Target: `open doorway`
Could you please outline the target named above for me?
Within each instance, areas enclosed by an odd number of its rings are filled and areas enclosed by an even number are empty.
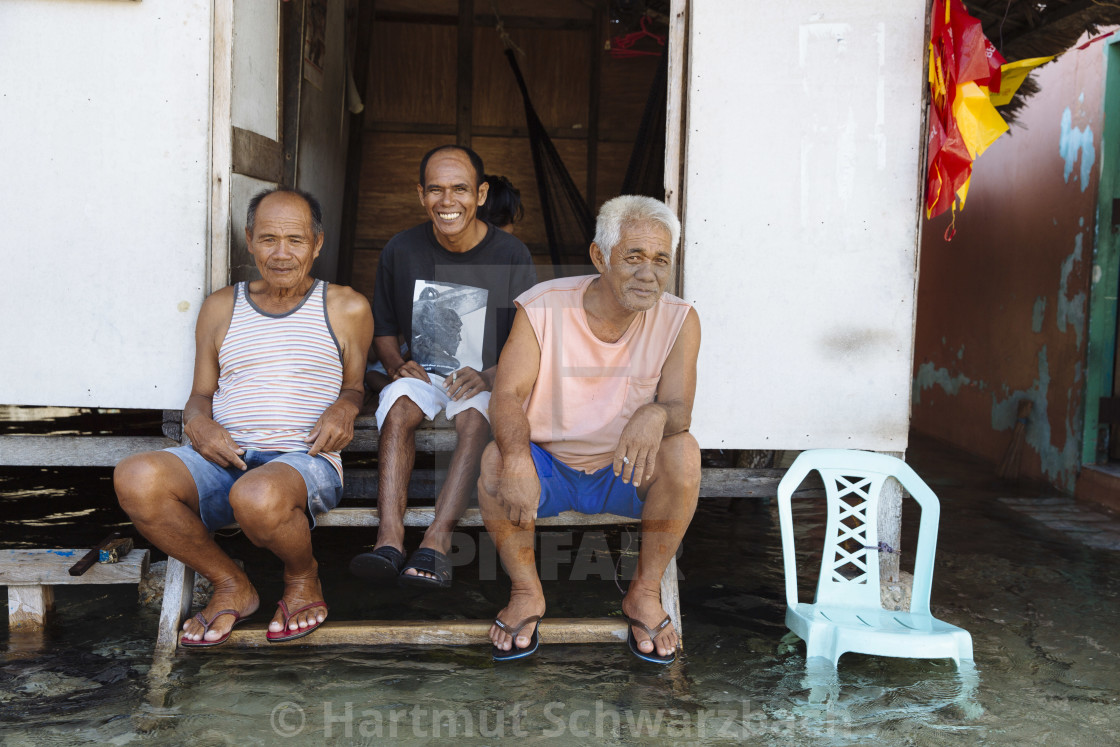
[[[442,0],[380,0],[368,22],[368,66],[360,137],[352,137],[349,159],[352,172],[347,188],[353,214],[345,216],[339,278],[370,296],[380,250],[393,235],[426,219],[414,192],[421,155],[436,145],[452,142],[471,147],[482,156],[488,173],[504,175],[519,189],[526,214],[513,230],[534,254],[542,279],[550,276],[550,257],[523,100],[504,50],[513,48],[535,109],[580,194],[593,214],[602,202],[620,193],[663,55],[667,53],[669,0]],[[659,161],[664,155],[664,124],[655,143],[642,143]],[[630,46],[626,54],[618,54],[620,37]]]

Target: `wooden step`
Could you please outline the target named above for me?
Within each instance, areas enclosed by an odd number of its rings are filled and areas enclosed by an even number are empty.
[[[336,621],[329,618],[319,629],[304,638],[278,644],[269,643],[266,638],[267,622],[249,623],[235,628],[227,642],[220,647],[203,648],[179,647],[182,652],[207,651],[230,647],[245,648],[262,648],[275,646],[324,645],[378,646],[383,645],[489,645],[488,633],[492,620],[354,621]],[[546,618],[540,622],[540,644],[618,643],[627,640],[626,623],[622,617],[584,618]]]
[[[600,526],[639,523],[639,519],[607,514],[590,515],[573,512],[564,512],[554,517],[537,519],[537,526]],[[354,526],[379,526],[379,511],[374,508],[337,508],[317,518],[318,526],[323,527]],[[404,525],[411,527],[428,527],[434,519],[434,508],[408,508],[405,514]],[[459,523],[460,527],[483,527],[483,523],[480,509],[472,508],[466,510]]]
[[[777,485],[785,471],[780,469],[722,468],[709,467],[702,470],[700,492],[700,498],[719,498],[723,497],[768,499],[776,496]],[[374,499],[378,494],[378,473],[376,469],[348,468],[344,470],[343,500],[354,499]],[[446,478],[446,469],[417,469],[412,472],[408,492],[409,498],[433,500]],[[417,431],[418,438],[423,431]]]

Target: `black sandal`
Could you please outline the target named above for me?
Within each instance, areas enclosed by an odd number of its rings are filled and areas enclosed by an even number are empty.
[[[352,575],[369,582],[390,582],[398,576],[404,563],[404,553],[391,546],[386,545],[374,549],[370,552],[359,554],[351,560],[349,568]]]
[[[509,661],[524,658],[536,652],[539,646],[539,623],[542,617],[535,615],[527,618],[514,628],[504,623],[496,617],[494,623],[502,630],[510,634],[512,639],[511,649],[507,651],[492,645],[492,661]],[[523,649],[516,646],[516,639],[522,630],[529,624],[534,624],[534,628],[528,645]]]
[[[408,563],[402,570],[398,577],[398,582],[401,586],[428,589],[445,589],[450,587],[452,582],[452,569],[447,556],[440,552],[429,548],[419,548],[412,555]],[[433,574],[435,578],[419,575],[412,575],[404,572],[410,569]]]
[[[647,634],[651,642],[672,622],[669,614],[656,626],[652,629],[640,621],[632,618],[623,613],[628,623],[628,645],[632,653],[638,658],[648,662],[666,665],[676,660],[676,651],[668,656],[661,656],[657,653],[655,642],[653,651],[646,653],[638,649],[638,643],[633,631],[633,625],[642,628]]]

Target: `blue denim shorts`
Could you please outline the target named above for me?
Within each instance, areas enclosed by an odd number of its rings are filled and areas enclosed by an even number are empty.
[[[191,445],[164,449],[183,461],[195,482],[199,497],[200,516],[207,529],[214,531],[235,522],[228,495],[235,481],[247,473],[235,467],[222,467],[204,458]],[[303,478],[308,491],[307,504],[311,527],[315,527],[317,514],[325,513],[338,505],[342,495],[341,477],[333,465],[322,455],[312,457],[304,452],[261,451],[250,449],[241,457],[249,470],[273,461],[286,464],[297,470]]]
[[[555,516],[564,511],[570,510],[586,514],[599,514],[606,513],[633,518],[640,518],[644,504],[632,483],[624,483],[620,476],[615,476],[611,464],[591,474],[571,468],[553,457],[549,452],[536,444],[530,443],[532,455],[541,487],[541,494],[537,517],[541,518]]]

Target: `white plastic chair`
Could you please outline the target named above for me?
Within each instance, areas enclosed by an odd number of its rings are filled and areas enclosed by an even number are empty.
[[[806,657],[825,657],[835,667],[841,653],[852,652],[898,657],[923,658],[952,658],[957,665],[974,658],[970,633],[933,617],[928,609],[939,516],[939,499],[909,466],[897,458],[871,452],[823,449],[806,451],[799,455],[779,484],[778,493],[787,603],[786,626],[806,642]],[[889,611],[881,606],[877,519],[880,490],[888,477],[895,477],[921,506],[919,537],[915,553],[914,576],[909,613]],[[823,558],[814,604],[799,603],[791,495],[813,469],[820,473],[826,490],[828,511]],[[859,547],[852,550],[841,545],[850,539]]]

